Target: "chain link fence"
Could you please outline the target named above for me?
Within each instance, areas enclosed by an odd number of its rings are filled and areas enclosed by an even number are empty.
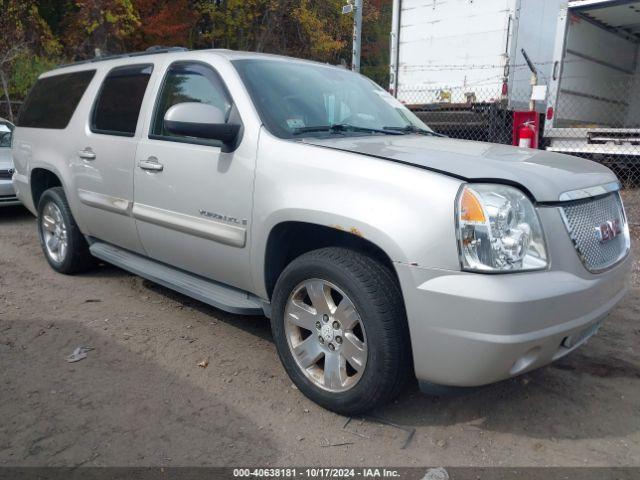
[[[640,93],[640,81],[623,75],[618,79],[609,79],[604,94],[595,92],[603,90],[602,86],[594,87],[594,79],[581,77],[565,80],[557,95],[550,92],[547,99],[536,102],[534,106],[537,114],[530,115],[524,114],[525,121],[537,117],[536,134],[539,148],[583,157],[603,164],[612,169],[626,189],[638,189],[640,185]],[[490,86],[401,90],[397,97],[434,130],[453,138],[508,144],[519,144],[519,134],[524,122],[513,112],[529,110],[531,87],[516,90],[521,94],[511,93],[494,84]]]

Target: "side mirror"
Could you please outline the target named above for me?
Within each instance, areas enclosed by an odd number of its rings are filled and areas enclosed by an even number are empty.
[[[184,136],[208,139],[221,141],[226,148],[222,151],[230,151],[235,147],[241,127],[239,124],[235,124],[225,123],[224,113],[218,108],[212,105],[194,102],[187,102],[174,105],[166,111],[164,118],[164,126],[170,133]]]

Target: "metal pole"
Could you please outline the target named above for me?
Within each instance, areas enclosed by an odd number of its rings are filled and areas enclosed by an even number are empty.
[[[399,58],[399,48],[400,26],[401,0],[393,0],[392,19],[392,27],[390,37],[390,90],[393,95],[397,97]]]
[[[353,41],[352,64],[352,70],[356,72],[360,72],[361,47],[362,25],[362,12],[364,0],[355,0],[354,5],[355,15],[354,20]]]

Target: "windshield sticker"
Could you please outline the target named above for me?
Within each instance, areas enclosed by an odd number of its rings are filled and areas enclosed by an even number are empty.
[[[361,120],[369,122],[374,122],[376,121],[376,117],[372,115],[365,113],[359,112],[361,113],[356,113],[356,116]]]
[[[305,123],[303,119],[301,118],[290,118],[286,120],[288,127],[292,130],[305,127]]]

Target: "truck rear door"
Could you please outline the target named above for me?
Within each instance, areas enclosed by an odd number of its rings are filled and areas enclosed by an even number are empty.
[[[545,135],[552,139],[551,149],[573,153],[638,154],[636,146],[640,130],[640,112],[638,70],[640,35],[640,1],[598,0],[570,1],[567,8],[561,11],[558,21],[557,36],[550,88]]]

